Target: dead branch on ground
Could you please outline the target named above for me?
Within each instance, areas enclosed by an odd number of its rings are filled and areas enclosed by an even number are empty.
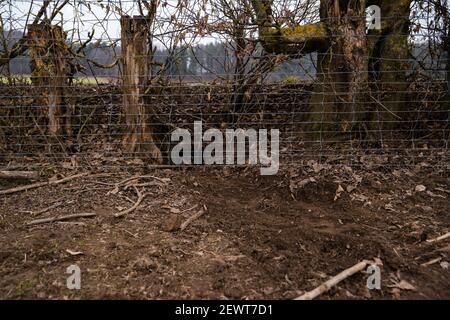
[[[365,260],[361,262],[350,268],[345,270],[329,280],[324,283],[312,291],[308,292],[297,298],[294,300],[312,300],[316,298],[322,294],[328,291],[342,281],[363,270],[368,266],[372,264],[376,264],[374,261]]]
[[[135,187],[135,190],[138,196],[138,199],[132,207],[124,211],[118,212],[120,213],[115,214],[115,217],[118,218],[122,217],[132,212],[137,209],[142,202],[149,194],[150,193],[141,193],[137,187]]]
[[[0,179],[37,179],[39,176],[38,172],[32,171],[0,171]]]
[[[0,191],[0,195],[4,195],[16,193],[29,190],[38,188],[49,185],[56,185],[68,182],[69,181],[77,179],[89,175],[89,173],[81,173],[83,174],[79,174],[63,178],[63,179],[52,181],[40,182],[23,186],[17,187],[11,189],[3,190]]]
[[[190,217],[184,222],[181,224],[180,229],[182,231],[183,231],[194,221],[198,219],[202,216],[203,216],[206,211],[206,209],[205,208],[201,208],[197,213]]]
[[[121,186],[123,186],[133,181],[141,179],[153,179],[158,181],[162,183],[166,183],[170,182],[170,179],[168,178],[161,178],[153,176],[147,175],[143,175],[145,176],[134,176],[123,180],[115,184],[114,185],[114,189],[109,192],[108,193],[107,195],[113,194],[113,195],[118,193]]]
[[[429,243],[433,243],[445,240],[446,239],[450,238],[450,232],[447,233],[439,237],[432,239],[426,241]]]
[[[42,224],[55,222],[59,221],[63,221],[75,219],[80,218],[87,218],[94,217],[98,214],[94,213],[83,213],[79,214],[75,214],[57,217],[47,218],[34,220],[27,223],[27,226],[30,226]]]

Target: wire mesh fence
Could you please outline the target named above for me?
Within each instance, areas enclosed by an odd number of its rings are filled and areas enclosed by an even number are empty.
[[[0,157],[3,167],[9,167],[52,162],[91,167],[178,166],[172,159],[174,147],[180,142],[173,139],[173,132],[182,128],[195,135],[194,124],[201,123],[201,138],[208,129],[218,129],[225,141],[230,130],[280,130],[279,163],[282,168],[317,160],[352,166],[376,166],[387,168],[402,166],[428,165],[447,172],[449,166],[450,110],[448,16],[448,2],[410,1],[407,8],[385,3],[393,13],[382,17],[384,30],[366,30],[366,15],[351,14],[366,9],[347,7],[334,15],[328,13],[333,1],[321,1],[275,1],[272,5],[272,16],[260,18],[265,12],[257,10],[259,1],[236,3],[228,1],[205,3],[201,1],[100,1],[95,3],[81,1],[6,1],[2,3],[0,110]],[[187,166],[195,165],[194,160],[213,140],[190,142]],[[245,145],[245,166],[250,164],[251,141],[237,139],[235,143]],[[273,20],[270,29],[260,19]],[[213,166],[228,164],[223,160],[214,162]]]

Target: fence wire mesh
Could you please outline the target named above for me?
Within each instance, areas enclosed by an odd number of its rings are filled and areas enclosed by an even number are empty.
[[[109,167],[154,166],[173,166],[171,151],[176,143],[170,136],[178,127],[193,132],[195,122],[202,122],[203,131],[214,128],[224,132],[228,129],[278,129],[280,133],[280,166],[286,168],[311,161],[336,163],[351,166],[391,167],[424,165],[448,172],[450,97],[449,72],[448,1],[411,1],[407,9],[391,4],[393,14],[380,17],[390,31],[366,30],[366,15],[351,15],[350,9],[337,16],[325,16],[326,8],[314,1],[275,1],[272,19],[274,31],[264,34],[265,27],[259,23],[258,2],[202,1],[28,1],[2,1],[1,9],[0,158],[4,168],[46,162],[65,163],[70,166]]]

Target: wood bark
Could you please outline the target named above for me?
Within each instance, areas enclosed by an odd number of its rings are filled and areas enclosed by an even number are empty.
[[[333,135],[341,138],[345,135],[373,128],[375,123],[381,129],[392,128],[398,118],[395,112],[403,110],[407,85],[406,80],[406,72],[408,68],[408,48],[409,20],[411,0],[390,1],[386,0],[320,0],[320,23],[301,25],[294,28],[286,29],[279,28],[273,21],[271,7],[273,0],[252,0],[262,43],[267,51],[278,53],[290,53],[305,54],[317,51],[317,79],[313,95],[310,101],[310,115],[307,120],[306,131],[313,140],[332,140]],[[381,8],[382,31],[371,31],[366,35],[365,9],[371,5],[377,5]]]
[[[382,30],[371,30],[368,35],[368,52],[370,56],[369,65],[369,76],[370,88],[372,95],[378,102],[372,102],[372,111],[377,110],[380,112],[373,112],[366,117],[370,122],[369,128],[373,130],[379,129],[382,132],[388,130],[392,130],[396,125],[396,121],[401,119],[403,114],[400,112],[405,110],[408,85],[407,80],[407,73],[412,67],[409,62],[408,39],[410,22],[409,18],[410,14],[411,0],[400,0],[396,1],[382,0],[369,0],[370,5],[378,5],[381,9]]]
[[[367,48],[365,34],[366,23],[365,16],[365,1],[345,1],[327,0],[321,2],[320,13],[322,21],[326,22],[326,27],[328,46],[324,49],[318,51],[317,70],[317,78],[315,88],[310,103],[310,115],[306,129],[308,136],[314,139],[331,139],[333,135],[341,136],[345,133],[350,133],[360,121],[363,109],[368,75],[368,69]]]
[[[43,111],[40,113],[47,118],[47,128],[49,132],[54,135],[58,135],[62,133],[62,129],[64,126],[66,134],[70,135],[72,130],[71,125],[70,112],[65,108],[64,97],[64,91],[65,87],[68,83],[68,67],[66,43],[65,44],[66,35],[61,27],[52,25],[48,23],[42,23],[38,24],[33,24],[28,26],[28,44],[30,59],[30,66],[32,71],[31,78],[37,97],[34,102],[38,109]]]
[[[35,179],[39,178],[39,173],[35,171],[2,171],[4,170],[0,171],[0,179]]]
[[[148,84],[149,76],[148,35],[147,18],[140,16],[130,17],[126,16],[121,18],[122,59],[123,85],[123,105],[126,121],[126,132],[123,141],[123,145],[126,152],[146,156],[150,158],[158,164],[162,163],[162,156],[161,152],[154,142],[156,142],[153,131],[154,117],[152,117],[153,110],[145,102],[144,94]]]

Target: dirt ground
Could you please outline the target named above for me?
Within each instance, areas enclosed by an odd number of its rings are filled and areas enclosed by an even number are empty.
[[[283,169],[278,176],[262,177],[254,169],[232,168],[139,169],[132,171],[90,171],[90,175],[63,184],[47,186],[0,197],[0,299],[287,299],[292,299],[316,287],[331,277],[363,260],[379,258],[382,264],[382,290],[368,290],[366,284],[368,275],[364,273],[355,274],[319,298],[328,299],[450,299],[450,239],[434,242],[426,241],[450,232],[450,192],[448,172],[431,164],[392,169],[387,166],[353,168],[343,165],[309,161],[295,168]],[[32,220],[75,213],[95,213],[96,217],[30,226],[25,225]],[[69,290],[66,286],[66,267],[75,264],[81,268],[81,290]],[[121,218],[114,217],[115,213],[131,208],[137,199],[136,188],[147,195],[137,209]],[[206,213],[188,225],[184,231],[179,230],[180,224],[203,209]],[[1,190],[30,182],[1,182]],[[82,171],[66,169],[59,173],[68,177]],[[119,184],[129,177],[146,176]]]

